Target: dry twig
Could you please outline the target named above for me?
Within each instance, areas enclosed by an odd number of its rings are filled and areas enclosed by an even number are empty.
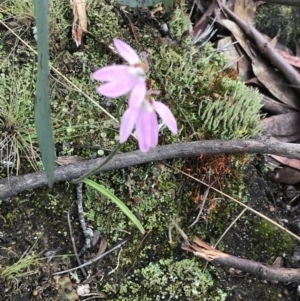
[[[63,271],[51,274],[54,275],[58,275],[68,273],[70,272],[86,266],[90,265],[95,262],[106,256],[124,245],[129,239],[130,238],[127,238],[118,243],[112,248],[106,252],[93,258],[87,262],[77,267],[73,268]]]
[[[102,167],[99,172],[124,168],[131,166],[171,159],[184,158],[198,156],[201,154],[207,154],[212,155],[226,153],[248,153],[275,154],[281,156],[300,159],[300,149],[298,144],[252,140],[232,140],[228,141],[216,140],[212,140],[204,141],[198,141],[186,143],[181,143],[157,147],[146,153],[140,151],[136,151],[125,153],[115,155],[112,160]],[[0,180],[0,199],[3,200],[19,193],[47,185],[47,178],[44,172],[37,172],[16,177],[6,178]],[[76,163],[59,167],[55,169],[54,180],[56,183],[64,181],[69,181],[77,178],[89,171],[96,166],[101,165],[106,158],[99,158]]]
[[[184,241],[182,244],[182,249],[192,253],[196,256],[204,259],[212,263],[240,270],[244,272],[249,273],[260,278],[272,281],[278,281],[300,283],[300,269],[284,268],[270,266],[266,264],[250,260],[244,259],[224,253],[213,248],[195,236],[193,242],[189,241],[186,234],[184,232],[178,225],[175,221],[173,223],[180,233]]]
[[[78,265],[80,266],[81,264],[80,258],[79,258],[75,242],[74,238],[71,224],[69,211],[68,210],[67,215],[68,223],[70,235],[73,249]],[[82,273],[86,279],[87,275],[86,270],[83,268],[81,268]]]
[[[213,263],[232,268],[240,270],[244,272],[249,273],[262,279],[273,281],[291,282],[298,283],[300,282],[300,269],[284,268],[270,266],[266,264],[250,260],[244,259],[224,253],[215,249],[211,247],[207,244],[199,239],[200,238],[195,237],[192,243],[190,242],[186,242],[182,244],[182,249],[191,252],[196,256],[204,259]]]
[[[206,200],[208,196],[209,191],[212,186],[216,181],[217,179],[213,181],[206,189],[202,197],[201,198],[202,202],[200,206],[199,212],[195,220],[189,227],[190,228],[196,224],[196,222],[197,224],[202,213]],[[199,206],[198,207],[199,209]]]

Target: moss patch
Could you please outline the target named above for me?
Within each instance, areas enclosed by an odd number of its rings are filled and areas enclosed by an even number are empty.
[[[263,220],[258,223],[254,231],[256,238],[255,248],[261,252],[261,256],[266,257],[264,258],[269,258],[268,263],[272,265],[275,259],[279,256],[290,257],[295,248],[296,244],[295,243],[288,234],[280,230],[276,227],[268,222]],[[262,257],[258,256],[257,259],[258,260]]]
[[[282,5],[270,4],[260,5],[257,11],[256,18],[256,26],[259,31],[266,33],[269,37],[273,38],[278,35],[279,39],[279,42],[284,45],[293,49],[297,40],[300,30],[299,21],[300,11],[299,7],[295,7]]]
[[[178,261],[174,261],[173,259],[162,259],[155,263],[150,263],[147,267],[140,269],[136,269],[133,275],[127,278],[121,285],[118,297],[112,299],[112,300],[137,301],[142,299],[146,301],[159,300],[196,300],[225,301],[227,294],[220,289],[212,290],[213,280],[210,274],[202,271],[202,266],[196,260],[186,259]]]

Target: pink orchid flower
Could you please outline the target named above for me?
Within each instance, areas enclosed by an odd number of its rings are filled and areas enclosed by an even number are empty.
[[[93,73],[93,79],[100,81],[107,82],[101,86],[97,88],[98,93],[108,97],[114,98],[119,97],[126,94],[131,91],[135,91],[137,93],[134,93],[137,97],[136,101],[139,102],[145,97],[146,93],[146,85],[145,81],[146,77],[146,73],[149,69],[147,60],[146,53],[142,53],[143,62],[140,58],[134,49],[126,43],[114,37],[113,41],[116,48],[118,52],[130,65],[113,65],[104,67],[98,70]]]
[[[168,107],[162,103],[155,101],[151,94],[158,94],[157,91],[148,91],[145,97],[138,103],[136,100],[138,96],[135,95],[136,91],[133,91],[130,97],[129,102],[129,107],[125,112],[122,118],[120,128],[120,143],[124,143],[128,138],[132,131],[135,126],[138,139],[139,147],[142,152],[147,152],[151,148],[156,146],[158,142],[158,136],[159,130],[157,118],[156,112],[160,116],[164,124],[175,134],[177,134],[177,124],[175,119],[172,113]]]

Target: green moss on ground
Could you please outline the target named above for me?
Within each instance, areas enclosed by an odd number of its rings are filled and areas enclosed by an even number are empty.
[[[254,250],[251,251],[255,259],[258,260],[262,257],[268,258],[268,262],[271,266],[278,256],[282,257],[283,256],[289,259],[296,246],[295,241],[292,240],[291,236],[284,232],[279,229],[270,223],[264,220],[263,220],[256,224],[254,232],[255,236]],[[261,253],[259,256],[259,251]]]
[[[298,21],[300,15],[300,11],[299,7],[295,7],[282,5],[270,4],[266,4],[259,6],[256,16],[256,26],[258,30],[266,34],[271,38],[278,36],[279,42],[288,47],[294,49],[295,45],[295,40],[297,42],[300,31],[300,26]]]
[[[156,263],[150,263],[147,267],[135,270],[133,275],[128,277],[121,285],[118,296],[111,299],[115,301],[121,300],[124,301],[140,301],[141,297],[136,296],[143,296],[143,300],[147,301],[172,300],[193,300],[222,301],[226,300],[227,294],[218,288],[214,290],[213,288],[214,282],[211,276],[207,271],[203,273],[203,267],[196,259],[186,259],[178,261],[174,261],[174,259],[169,258],[160,260]],[[107,284],[106,289],[111,292],[111,288]]]

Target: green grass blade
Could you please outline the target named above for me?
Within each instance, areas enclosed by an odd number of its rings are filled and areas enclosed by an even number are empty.
[[[83,182],[88,185],[92,187],[108,198],[116,204],[123,212],[138,228],[141,232],[143,235],[145,232],[145,230],[139,221],[133,214],[125,204],[112,193],[107,189],[103,186],[89,179],[84,179]]]
[[[49,62],[48,36],[49,28],[49,20],[48,16],[49,4],[49,0],[34,0],[34,9],[36,21],[37,31],[38,59],[38,73],[35,106],[35,126],[40,150],[44,167],[48,180],[49,187],[53,187],[54,178],[55,156],[50,110],[49,93],[49,84],[48,80]]]
[[[162,2],[167,13],[170,12],[170,11],[174,4],[174,0],[163,0]]]

